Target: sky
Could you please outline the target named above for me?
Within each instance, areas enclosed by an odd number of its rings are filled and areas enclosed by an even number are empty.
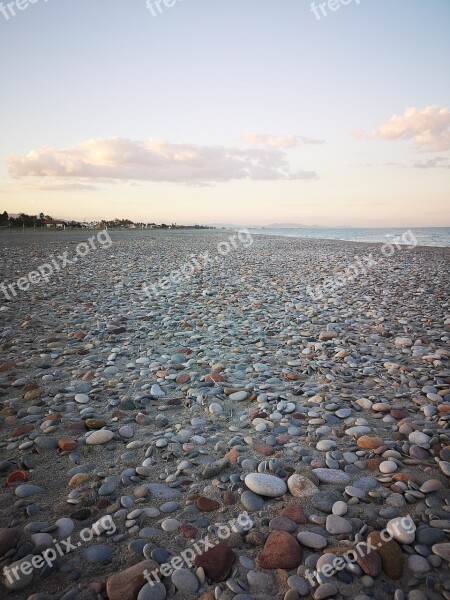
[[[147,222],[258,225],[286,222],[320,226],[385,227],[450,226],[450,0],[330,0],[312,3],[308,0],[99,0],[9,0],[0,4],[0,210],[83,220],[123,218]]]

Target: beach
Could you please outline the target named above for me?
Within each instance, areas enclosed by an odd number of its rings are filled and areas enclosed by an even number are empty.
[[[450,404],[450,248],[424,247],[405,237],[401,245],[254,235],[246,230],[164,230],[0,232],[0,538],[0,567],[5,570],[0,598],[40,600],[99,599],[249,600],[315,598],[426,600],[450,598],[449,418]],[[377,547],[338,568],[334,560],[368,541]],[[33,556],[45,556],[41,565],[20,571],[20,561],[30,563]],[[159,569],[181,555],[176,566]],[[211,548],[201,546],[207,535]],[[376,536],[388,531],[385,542]]]

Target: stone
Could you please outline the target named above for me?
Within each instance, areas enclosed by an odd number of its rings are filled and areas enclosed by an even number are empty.
[[[357,439],[357,444],[359,448],[369,450],[378,448],[383,445],[382,439],[376,436],[363,435]]]
[[[288,487],[291,494],[295,497],[309,497],[319,493],[319,489],[312,481],[305,477],[298,474],[292,474],[289,478],[287,482]]]
[[[197,577],[189,570],[185,568],[179,568],[174,571],[172,575],[171,580],[174,586],[180,591],[193,593],[197,592],[199,585]]]
[[[323,583],[316,588],[313,594],[313,600],[323,600],[337,595],[337,589],[335,585],[331,583]]]
[[[146,560],[112,575],[107,579],[106,586],[106,591],[108,596],[108,600],[135,600],[139,592],[147,582],[144,576],[144,570],[149,574],[153,571],[158,569],[158,565],[152,560]]]
[[[140,590],[137,597],[137,600],[165,600],[167,595],[166,589],[162,582],[153,582],[152,584],[146,583]]]
[[[286,483],[281,479],[275,476],[261,473],[250,473],[245,478],[245,483],[248,488],[255,493],[258,494],[269,497],[278,497],[284,495],[287,491]]]
[[[411,571],[416,575],[428,574],[431,568],[427,560],[423,556],[417,555],[412,555],[408,557],[408,566]]]
[[[382,567],[382,563],[381,558],[377,550],[372,550],[370,546],[361,543],[358,545],[358,549],[356,553],[357,558],[356,559],[357,563],[360,567],[364,573],[372,577],[377,577],[381,573]]]
[[[34,495],[39,494],[45,491],[45,489],[39,486],[32,484],[24,484],[16,487],[15,491],[15,495],[21,498],[27,498]]]
[[[308,521],[304,514],[303,509],[300,505],[292,504],[287,506],[281,511],[280,516],[285,517],[293,521],[298,525],[306,524]]]
[[[201,554],[196,556],[194,562],[195,566],[203,568],[205,573],[208,578],[215,582],[219,582],[222,581],[228,577],[235,560],[235,554],[233,550],[221,543]]]
[[[14,562],[10,565],[8,565],[8,573],[4,573],[4,577],[3,581],[4,585],[8,590],[13,591],[22,590],[32,583],[34,570],[31,562],[34,555],[30,554]],[[23,569],[26,565],[26,571],[25,573],[20,569],[23,564]]]
[[[439,556],[445,560],[445,561],[450,562],[450,543],[440,543],[432,546],[432,551],[435,555]]]
[[[408,439],[411,444],[414,444],[419,446],[422,448],[428,449],[430,446],[429,441],[430,443],[430,437],[422,432],[420,431],[415,431],[411,433],[410,432]]]
[[[3,558],[8,551],[14,549],[17,545],[21,538],[21,530],[18,528],[6,528],[0,530],[0,558]]]
[[[297,533],[297,539],[300,544],[309,548],[316,549],[324,549],[327,545],[327,541],[325,537],[319,534],[307,531],[303,532]]]
[[[393,461],[387,460],[380,463],[379,468],[380,472],[384,474],[387,474],[395,472],[398,468],[396,463]]]
[[[388,521],[386,528],[390,535],[398,542],[404,544],[413,544],[415,537],[415,532],[416,528],[414,522],[408,517],[396,517]]]
[[[197,499],[196,504],[198,509],[203,512],[211,512],[218,509],[220,506],[219,502],[215,501],[216,500],[211,499],[201,496],[201,497]]]
[[[347,534],[352,532],[352,524],[347,520],[340,516],[332,514],[327,517],[326,524],[326,528],[329,533],[333,535]]]
[[[100,445],[105,444],[109,442],[114,438],[114,434],[112,431],[103,429],[92,432],[86,439],[86,445]]]
[[[393,540],[384,541],[379,531],[369,533],[367,537],[369,543],[377,548],[377,552],[380,556],[382,569],[386,576],[393,580],[397,580],[402,578],[404,561],[402,551],[399,545]]]
[[[350,482],[350,478],[348,474],[342,471],[335,469],[317,468],[313,469],[313,473],[318,477],[321,482],[335,484],[346,484]]]
[[[251,491],[247,490],[242,493],[240,500],[244,508],[248,511],[252,512],[260,510],[264,504],[264,500],[258,495]]]
[[[276,531],[269,534],[264,546],[257,559],[257,565],[263,569],[295,569],[300,565],[302,556],[301,548],[293,536],[286,532],[282,531]]]

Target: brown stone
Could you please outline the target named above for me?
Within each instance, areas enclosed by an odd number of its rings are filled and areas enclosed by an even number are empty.
[[[0,372],[6,372],[13,369],[16,365],[14,362],[10,361],[8,362],[6,362],[0,365]]]
[[[281,511],[280,516],[285,517],[290,519],[299,525],[306,524],[308,521],[304,514],[303,509],[300,505],[296,504],[292,504],[287,506]]]
[[[38,389],[39,387],[37,383],[29,383],[24,386],[23,391],[24,393],[30,391],[35,390],[33,389]]]
[[[377,547],[377,552],[381,559],[382,569],[386,576],[393,580],[396,580],[401,578],[403,571],[403,566],[404,560],[402,551],[398,543],[393,540],[385,541],[384,542],[379,532],[375,531],[366,536],[368,541],[372,546]]]
[[[369,575],[372,577],[377,577],[381,573],[382,567],[381,558],[377,551],[371,550],[370,546],[360,543],[356,552],[356,559],[357,563],[365,574]]]
[[[210,381],[216,382],[220,382],[224,381],[224,379],[220,374],[216,373],[212,373],[205,376],[205,382],[212,382]]]
[[[27,392],[23,395],[23,399],[26,401],[30,401],[38,398],[42,396],[42,391],[38,388],[32,390]]]
[[[300,546],[292,535],[284,531],[273,531],[268,537],[262,550],[257,559],[257,564],[260,568],[267,569],[295,569],[301,564],[302,552]]]
[[[106,421],[102,419],[90,418],[89,418],[85,420],[86,427],[87,427],[92,430],[92,429],[96,430],[101,429],[106,426]]]
[[[400,481],[404,483],[408,483],[408,481],[418,482],[418,479],[414,475],[406,473],[394,473],[391,478],[395,481]]]
[[[226,454],[225,454],[224,458],[228,458],[230,461],[230,463],[237,463],[239,455],[239,453],[237,450],[233,449],[232,449]]]
[[[12,432],[12,437],[18,437],[26,434],[30,432],[34,429],[34,426],[30,424],[24,424],[15,428]]]
[[[176,378],[176,383],[183,384],[184,384],[190,381],[190,375],[186,373],[180,373]]]
[[[236,504],[237,500],[236,496],[231,492],[227,491],[223,493],[223,501],[225,505],[232,505]]]
[[[271,456],[275,453],[275,449],[271,446],[266,444],[255,444],[253,447],[254,451],[259,453],[265,456]]]
[[[119,572],[114,574],[109,577],[106,584],[106,591],[109,600],[136,600],[140,589],[148,582],[144,575],[145,570],[149,574],[153,571],[158,569],[158,565],[153,560],[146,560]]]
[[[362,449],[375,449],[383,445],[383,443],[380,437],[374,436],[364,435],[358,438],[357,443],[358,447]]]
[[[217,501],[202,496],[198,498],[196,502],[197,508],[203,512],[211,512],[218,509],[220,505]]]
[[[6,528],[4,529],[0,529],[0,558],[3,558],[7,552],[17,547],[17,545],[21,537],[21,533],[20,529],[16,528]]]
[[[232,549],[223,544],[219,544],[203,553],[195,557],[195,567],[202,567],[207,577],[215,582],[220,582],[227,578],[230,573],[235,560],[235,554]]]
[[[61,413],[55,413],[48,415],[44,416],[42,420],[45,421],[51,421],[58,420],[62,417]]]
[[[73,475],[68,484],[70,488],[71,487],[77,487],[82,484],[89,480],[89,474],[85,473],[78,473],[74,475]]]
[[[187,538],[188,539],[193,539],[196,537],[198,530],[195,526],[187,524],[181,524],[180,527],[183,537]]]
[[[373,459],[368,459],[366,462],[368,470],[371,471],[378,471],[381,460],[380,458],[371,458]]]
[[[58,448],[62,451],[69,451],[73,450],[77,448],[77,443],[75,440],[65,439],[60,439],[58,442]]]

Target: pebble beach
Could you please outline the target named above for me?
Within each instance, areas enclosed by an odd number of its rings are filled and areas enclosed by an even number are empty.
[[[10,284],[56,259],[60,267],[44,280],[0,294],[0,588],[0,597],[12,600],[263,600],[267,599],[450,600],[450,427],[450,248],[397,246],[387,255],[380,244],[242,234],[229,231],[109,231],[111,244],[90,243],[88,252],[77,255],[77,247],[98,231],[0,232],[0,282]],[[362,544],[368,550],[329,575],[327,567]],[[190,560],[160,571],[191,548]],[[32,563],[59,545],[55,559]],[[56,257],[64,254],[73,260],[65,264]],[[23,561],[33,568],[20,570]],[[149,581],[144,571],[156,573]]]

